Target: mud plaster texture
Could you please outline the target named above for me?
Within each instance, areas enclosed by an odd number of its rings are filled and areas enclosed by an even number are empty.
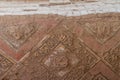
[[[57,15],[25,15],[17,16],[19,15],[9,16],[1,16],[0,19],[0,76],[1,80],[120,80],[120,45],[119,43],[120,39],[120,14],[118,13],[106,13],[102,14],[94,14],[82,16],[73,16],[69,17]]]
[[[3,1],[1,0],[0,3],[0,80],[120,80],[120,0],[67,0],[66,2],[58,0],[52,0],[46,1],[42,0],[24,0],[20,1],[16,0],[11,0]]]

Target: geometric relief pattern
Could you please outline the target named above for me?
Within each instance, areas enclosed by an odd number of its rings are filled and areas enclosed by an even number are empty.
[[[78,64],[79,61],[76,55],[74,54],[73,54],[62,45],[61,44],[55,48],[51,54],[46,57],[43,61],[44,65],[51,71],[53,72],[58,76],[62,76],[68,73],[71,69],[73,67]]]
[[[120,27],[120,23],[117,21],[108,21],[103,20],[99,21],[93,22],[88,22],[84,25],[89,29],[89,31],[92,35],[96,37],[96,40],[102,44],[107,41],[107,40],[113,36],[119,31]]]
[[[1,54],[0,57],[0,79],[13,65],[13,63],[9,60],[3,56]]]
[[[92,51],[88,49],[87,46],[84,45],[80,40],[76,39],[75,35],[65,28],[61,28],[59,28],[63,30],[56,31],[58,30],[56,29],[51,33],[50,34],[49,38],[44,41],[43,42],[42,46],[39,49],[39,54],[46,55],[44,59],[42,61],[42,65],[44,65],[49,71],[54,73],[55,75],[60,77],[60,76],[66,79],[71,78],[68,80],[75,80],[73,79],[75,75],[80,77],[78,78],[80,78],[93,67],[98,60],[97,58]]]
[[[119,75],[120,77],[120,45],[113,49],[110,49],[117,43],[112,44],[116,39],[115,34],[120,32],[119,31],[120,27],[118,22],[107,21],[101,20],[103,21],[89,22],[90,21],[83,23],[85,25],[81,25],[80,24],[79,29],[77,34],[77,30],[71,28],[70,30],[68,26],[63,25],[63,27],[61,27],[62,25],[61,24],[49,31],[45,37],[40,40],[38,44],[36,43],[37,44],[35,48],[32,48],[30,55],[26,60],[21,61],[22,66],[17,66],[17,69],[12,72],[8,74],[4,77],[4,80],[120,80]],[[5,34],[1,36],[4,38],[10,38],[9,42],[15,47],[18,48],[36,31],[37,27],[31,27],[30,29],[26,29],[29,27],[19,27],[14,28],[13,32],[11,32],[12,30],[5,27],[6,29],[1,32],[0,33],[4,33]],[[98,51],[97,56],[95,52],[98,50],[100,50],[100,52]],[[8,67],[9,69],[9,65],[7,65],[7,67],[5,70],[6,72]],[[19,35],[19,33],[24,33],[24,34]],[[87,27],[80,27],[82,26],[86,25],[85,26]],[[19,46],[17,46],[13,44],[17,44]],[[17,35],[16,31],[19,32]],[[86,28],[88,32],[84,32],[86,31]],[[93,50],[94,47],[98,47],[94,49]],[[99,53],[103,55],[98,55]],[[15,32],[16,34],[12,34]],[[3,67],[1,67],[2,71]],[[78,34],[81,33],[81,35]],[[9,59],[8,62],[10,62]],[[74,31],[75,33],[72,32]],[[117,37],[119,36],[118,34]],[[114,37],[115,37],[115,38],[111,38]],[[97,41],[99,42],[94,42]],[[98,43],[100,42],[101,44]]]
[[[45,55],[46,54],[47,54],[54,49],[54,47],[58,45],[59,41],[56,39],[58,38],[56,38],[52,36],[48,38],[49,39],[45,41],[44,44],[43,43],[39,50],[40,53]]]
[[[19,24],[11,26],[0,27],[0,34],[3,34],[1,35],[4,40],[7,40],[7,43],[8,41],[11,46],[12,44],[12,47],[16,49],[20,47],[33,33],[37,30],[37,26],[33,26],[35,25],[28,23],[30,24]]]
[[[98,73],[98,74],[94,76],[92,80],[108,80],[102,73]]]
[[[114,49],[113,49],[106,53],[105,58],[105,60],[112,66],[110,66],[119,76],[120,74],[120,45],[119,45]]]
[[[103,18],[103,20],[94,22],[88,22],[84,24],[86,27],[87,31],[95,37],[97,41],[104,45],[105,42],[109,40],[111,39],[109,38],[113,38],[116,33],[117,35],[117,33],[120,29],[120,25],[119,21],[113,21],[110,19],[109,21],[105,21]],[[110,64],[111,69],[113,69],[113,71],[117,73],[119,76],[120,74],[120,46],[116,47],[116,48],[102,54],[104,55],[101,55],[101,61],[104,56],[104,60],[105,64],[107,62],[109,66]]]
[[[19,61],[24,56],[30,51],[33,47],[34,46],[46,35],[46,32],[53,28],[54,28],[54,27],[59,21],[60,20],[54,21],[54,20],[53,18],[51,21],[51,18],[45,19],[46,18],[42,19],[44,18],[35,19],[38,21],[30,21],[34,18],[32,17],[30,18],[33,18],[28,20],[27,16],[24,17],[24,19],[22,15],[20,18],[15,19],[13,18],[18,16],[13,16],[15,17],[10,17],[11,21],[7,18],[9,17],[4,18],[7,20],[5,21],[3,21],[4,23],[1,22],[0,24],[4,26],[0,26],[0,49],[2,50],[12,58],[15,60]],[[49,24],[44,24],[43,22],[47,23]],[[36,18],[38,18],[37,15]],[[53,23],[54,22],[54,25]],[[8,23],[7,22],[6,24],[7,21]]]
[[[100,61],[91,69],[90,69],[88,73],[86,74],[84,75],[86,76],[82,76],[84,77],[80,80],[119,80],[119,77],[104,63],[106,62]]]

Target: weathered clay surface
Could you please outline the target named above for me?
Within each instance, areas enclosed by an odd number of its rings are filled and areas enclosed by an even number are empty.
[[[73,17],[68,17],[56,15],[48,15],[50,16],[42,15],[20,16],[7,16],[1,16],[0,27],[0,79],[3,80],[120,80],[120,14],[118,13],[106,13],[104,14],[97,14]]]

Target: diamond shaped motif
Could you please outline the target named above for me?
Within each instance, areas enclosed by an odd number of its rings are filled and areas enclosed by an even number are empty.
[[[78,57],[74,54],[73,54],[62,45],[61,44],[57,46],[52,53],[53,54],[51,54],[44,59],[44,63],[46,67],[47,66],[51,71],[55,72],[55,74],[59,75],[57,76],[62,76],[69,72],[73,66],[77,65],[77,64],[79,61],[80,60],[76,58]]]
[[[16,49],[20,47],[33,33],[37,30],[37,26],[35,26],[32,24],[18,24],[20,25],[15,26],[17,25],[12,26],[2,27],[0,27],[1,31],[0,32],[2,34],[2,38],[6,40],[8,42],[9,42],[10,45],[12,45],[12,47]]]
[[[55,32],[50,35],[49,38],[48,38],[45,40],[40,48],[39,53],[43,55],[46,55],[42,62],[42,66],[43,65],[49,70],[54,73],[58,76],[62,76],[64,78],[63,76],[70,78],[78,72],[80,74],[76,74],[81,77],[80,78],[92,68],[98,60],[98,57],[94,55],[94,53],[86,47],[85,46],[81,41],[77,39],[75,35],[65,28],[61,28],[64,29],[62,33],[56,30],[57,32],[58,33],[54,34]],[[64,75],[67,74],[66,76]]]
[[[89,32],[94,36],[95,36],[97,41],[103,44],[105,42],[117,33],[118,30],[119,32],[120,27],[120,23],[117,21],[109,21],[107,22],[103,20],[104,21],[99,21],[87,23],[84,25],[87,27]]]

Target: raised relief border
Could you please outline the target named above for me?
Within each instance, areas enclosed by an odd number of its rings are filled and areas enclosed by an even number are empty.
[[[0,51],[0,80],[6,73],[6,72],[10,70],[14,64],[14,62],[6,57],[7,56],[2,55],[3,53],[4,52]]]
[[[114,72],[120,76],[120,44],[118,45],[116,45],[118,46],[105,53],[105,57],[104,58],[106,61],[107,63],[108,61],[109,65]]]

